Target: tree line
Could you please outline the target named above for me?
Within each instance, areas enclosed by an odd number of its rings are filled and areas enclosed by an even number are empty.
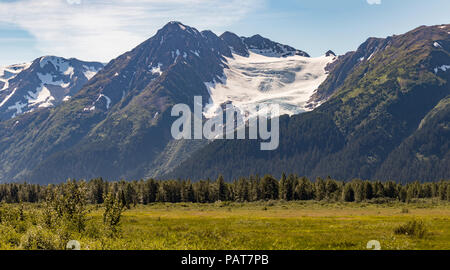
[[[318,178],[313,181],[305,177],[283,174],[279,180],[270,175],[243,177],[227,183],[221,175],[214,181],[208,179],[194,182],[187,180],[173,180],[161,181],[153,179],[134,181],[121,181],[109,182],[99,178],[86,181],[76,181],[70,180],[66,183],[52,184],[46,186],[26,183],[8,183],[0,184],[0,202],[11,203],[37,203],[49,201],[50,196],[57,196],[67,189],[67,185],[74,185],[83,186],[81,197],[89,204],[103,204],[108,195],[118,199],[120,203],[128,208],[133,205],[160,202],[176,203],[180,202],[211,203],[218,201],[250,202],[264,200],[283,200],[287,201],[302,200],[357,202],[386,199],[408,202],[414,199],[425,198],[437,198],[450,201],[450,180],[423,183],[417,182],[402,184],[391,181],[384,182],[376,181],[367,181],[356,179],[348,182],[340,181],[330,178]]]

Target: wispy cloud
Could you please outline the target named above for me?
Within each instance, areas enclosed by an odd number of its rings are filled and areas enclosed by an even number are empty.
[[[134,47],[152,35],[168,21],[177,20],[201,29],[220,28],[237,22],[260,6],[264,5],[265,0],[232,0],[228,1],[216,0],[141,0],[137,1],[127,0],[19,0],[12,2],[0,2],[0,10],[4,11],[0,17],[0,22],[12,23],[24,29],[33,35],[37,41],[37,47],[45,54],[50,54],[68,57],[76,57],[89,60],[107,61]]]
[[[375,5],[373,4],[380,5],[381,4],[381,0],[367,0],[367,3],[370,5]]]

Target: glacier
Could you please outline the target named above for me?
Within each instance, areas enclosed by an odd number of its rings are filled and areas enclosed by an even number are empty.
[[[257,112],[252,112],[252,108],[258,104],[276,104],[280,105],[280,115],[286,114],[291,115],[297,114],[311,110],[306,106],[308,101],[315,91],[329,75],[324,68],[337,58],[333,56],[322,56],[314,58],[295,55],[283,58],[273,57],[263,55],[250,51],[250,55],[246,57],[234,54],[232,58],[226,58],[228,68],[225,68],[223,77],[213,81],[205,83],[211,98],[210,103],[205,108],[204,114],[207,118],[214,117],[219,108],[224,104],[229,103],[243,112],[249,112],[246,118]]]

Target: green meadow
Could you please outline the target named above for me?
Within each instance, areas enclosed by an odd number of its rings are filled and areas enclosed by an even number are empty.
[[[219,203],[207,205],[193,204],[158,204],[125,211],[123,221],[123,237],[111,248],[152,249],[256,249],[292,250],[365,249],[368,241],[375,240],[380,242],[382,249],[450,249],[450,205],[414,204],[372,205],[361,203],[343,203],[331,204],[312,202],[266,202],[262,203]],[[423,221],[426,233],[422,235],[397,234],[395,230],[411,221]]]
[[[230,250],[364,250],[369,240],[379,240],[382,249],[395,250],[450,249],[450,208],[448,203],[427,201],[412,203],[373,204],[363,203],[337,203],[268,201],[270,202],[238,203],[217,202],[213,204],[171,203],[158,203],[145,206],[139,205],[124,212],[121,221],[121,232],[118,238],[102,238],[95,225],[101,218],[101,211],[93,209],[89,215],[88,225],[85,233],[71,236],[81,243],[81,249],[135,249],[158,250],[205,250],[209,249]],[[414,234],[414,228],[409,232],[399,232],[399,229],[417,221],[420,225],[421,234]]]
[[[397,250],[450,249],[450,203],[437,200],[424,200],[411,203],[386,203],[382,204],[364,203],[332,203],[309,201],[286,202],[276,201],[245,203],[218,202],[210,204],[184,203],[157,203],[149,205],[138,205],[123,212],[120,223],[120,234],[116,237],[104,237],[101,229],[102,209],[97,206],[92,206],[87,217],[87,226],[83,233],[73,232],[62,237],[57,233],[52,234],[31,221],[13,229],[6,230],[6,225],[0,225],[1,249],[46,248],[58,248],[58,241],[66,241],[70,238],[79,241],[82,249],[102,249],[175,250],[364,250],[369,240],[379,240],[382,249]],[[24,214],[26,219],[32,219],[32,213],[42,211],[39,205],[30,204],[25,206]],[[46,241],[54,242],[56,246],[45,246]],[[30,239],[30,228],[36,234]],[[64,248],[64,242],[59,247]]]

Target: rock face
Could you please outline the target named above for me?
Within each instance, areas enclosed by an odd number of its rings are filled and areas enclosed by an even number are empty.
[[[239,37],[235,34],[230,32],[224,32],[220,37],[227,45],[231,50],[232,52],[236,54],[244,57],[248,57],[249,56],[249,52],[247,46],[243,41],[243,39]]]
[[[272,41],[259,35],[255,35],[248,38],[242,38],[243,42],[247,47],[251,51],[255,53],[265,55],[263,56],[278,57],[285,57],[297,55],[307,57],[311,57],[307,53],[293,48],[289,46],[280,44]]]
[[[325,55],[325,56],[330,57],[331,56],[335,57],[337,55],[332,51],[330,50],[326,52]]]
[[[64,101],[68,100],[80,90],[97,72],[103,68],[103,64],[96,62],[86,62],[75,59],[69,59],[53,56],[45,56],[37,59],[30,63],[19,65],[15,65],[0,69],[0,80],[4,82],[0,95],[0,121],[16,117],[21,114],[44,108],[57,106]]]
[[[292,47],[275,42],[272,41],[259,35],[255,35],[251,37],[239,37],[233,33],[229,32],[226,32],[221,35],[221,39],[231,48],[232,52],[236,54],[241,56],[248,57],[250,52],[270,57],[285,57],[297,55],[299,56],[310,57],[306,52],[296,49]]]

